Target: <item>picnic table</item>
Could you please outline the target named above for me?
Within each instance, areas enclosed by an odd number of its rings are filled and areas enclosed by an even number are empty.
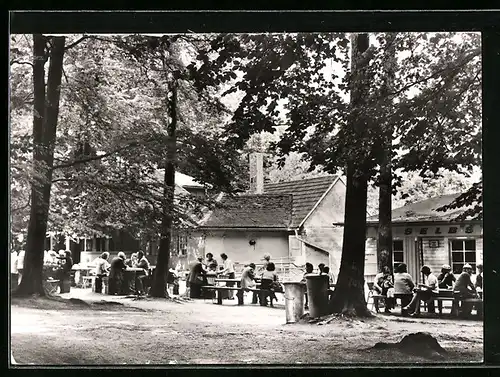
[[[127,267],[127,269],[123,271],[124,276],[123,285],[123,293],[127,295],[130,294],[134,294],[136,291],[136,281],[139,276],[142,276],[146,274],[144,270],[145,269],[137,268],[133,268]]]

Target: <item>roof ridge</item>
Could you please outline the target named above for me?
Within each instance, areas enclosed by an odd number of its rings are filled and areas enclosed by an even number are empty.
[[[290,183],[294,183],[308,181],[315,180],[324,179],[328,178],[335,179],[339,177],[338,175],[327,175],[323,176],[317,177],[298,179],[294,180],[290,180],[278,182],[270,183],[264,183],[265,187],[267,185],[276,185]]]

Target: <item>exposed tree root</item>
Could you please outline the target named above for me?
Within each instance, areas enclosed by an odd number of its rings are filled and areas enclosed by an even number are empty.
[[[448,352],[443,348],[440,345],[436,339],[428,333],[422,332],[415,333],[412,333],[404,336],[402,340],[396,343],[390,343],[380,342],[375,344],[371,349],[397,349],[405,353],[419,356],[430,359],[443,359]]]

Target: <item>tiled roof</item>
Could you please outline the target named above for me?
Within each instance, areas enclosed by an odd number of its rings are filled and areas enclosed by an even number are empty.
[[[450,195],[444,195],[432,198],[397,208],[392,211],[392,222],[409,222],[432,221],[451,221],[466,210],[466,208],[461,208],[455,209],[445,212],[437,211],[436,209],[452,202],[452,201],[461,194],[452,194]],[[372,216],[368,218],[368,222],[378,222],[378,216]]]
[[[221,202],[221,206],[216,208],[208,218],[201,226],[201,228],[265,228],[288,229],[292,219],[292,195],[271,195],[263,194],[261,195],[243,195],[232,197],[224,197]]]
[[[264,191],[267,194],[293,194],[293,200],[292,227],[297,227],[309,213],[326,191],[338,177],[330,175],[329,176],[276,183],[269,184],[265,184]]]

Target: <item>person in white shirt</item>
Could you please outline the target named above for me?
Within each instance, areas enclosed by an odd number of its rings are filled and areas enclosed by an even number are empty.
[[[438,294],[438,281],[436,276],[432,274],[430,269],[428,266],[424,266],[420,269],[424,276],[424,283],[419,285],[414,291],[414,295],[410,304],[403,309],[408,311],[412,316],[419,315],[420,313],[420,301],[428,302],[428,313],[435,313],[435,310],[433,296]]]
[[[18,284],[18,270],[17,266],[18,260],[18,255],[17,251],[13,250],[12,249],[10,257],[11,269],[11,285],[15,288]]]
[[[18,284],[22,283],[21,282],[24,268],[25,250],[21,250],[18,255],[17,263],[18,279]]]
[[[102,281],[103,277],[107,276],[110,266],[109,261],[108,263],[109,256],[109,252],[103,252],[96,260],[96,267],[95,292],[98,293],[102,293],[103,285],[102,286]]]
[[[225,253],[220,254],[223,263],[222,269],[219,274],[226,275],[228,279],[235,279],[235,275],[234,264],[228,257]],[[232,291],[228,291],[228,299],[232,300],[233,298],[234,300],[234,292]],[[227,282],[226,285],[228,287],[232,287],[234,286],[235,282]]]

